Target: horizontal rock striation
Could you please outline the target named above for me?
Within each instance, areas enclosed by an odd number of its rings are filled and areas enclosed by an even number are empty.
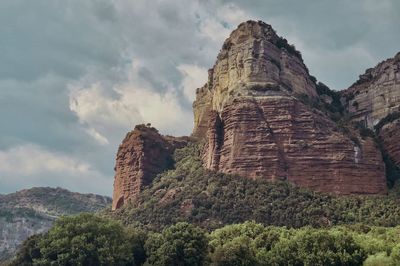
[[[375,130],[381,141],[383,150],[395,164],[400,168],[400,137],[398,137],[399,127],[399,122],[393,118],[399,118],[400,104],[400,52],[397,55],[382,62],[373,68],[367,69],[365,73],[360,76],[359,80],[348,89],[342,92],[343,100],[346,103],[348,111],[352,120],[362,124],[367,127]]]
[[[189,138],[176,138],[169,136],[161,136],[156,129],[152,127],[144,125],[137,125],[134,130],[128,133],[119,148],[117,155],[115,169],[114,186],[112,208],[114,210],[123,206],[126,202],[135,200],[144,187],[150,184],[156,175],[167,169],[173,167],[173,160],[172,156],[175,148],[180,148],[187,144]]]
[[[389,122],[384,125],[379,129],[379,133],[378,135],[381,141],[384,150],[392,161],[400,168],[400,118],[390,122]]]
[[[367,70],[353,86],[342,92],[334,92],[311,76],[298,51],[283,38],[278,36],[271,26],[263,22],[247,21],[239,25],[224,43],[213,67],[209,70],[207,83],[196,91],[196,99],[193,104],[194,118],[193,138],[205,143],[202,153],[203,166],[211,170],[234,174],[253,179],[284,180],[318,191],[339,194],[373,194],[386,193],[385,165],[379,147],[369,134],[362,134],[347,124],[339,126],[335,121],[344,120],[342,116],[347,111],[353,121],[360,121],[370,128],[386,117],[399,109],[400,92],[399,87],[399,66],[400,54],[381,63],[373,69]],[[117,209],[128,201],[135,201],[143,188],[149,185],[157,174],[173,166],[172,154],[175,148],[184,146],[190,139],[161,136],[154,128],[141,125],[128,134],[119,148],[117,156],[112,209]],[[384,147],[397,163],[400,161],[397,137],[398,123],[391,120],[382,126],[379,134]],[[189,211],[191,203],[187,202],[183,208]]]
[[[224,106],[237,96],[241,96],[264,95],[278,91],[296,95],[304,94],[313,97],[317,97],[314,83],[308,74],[308,70],[302,61],[301,54],[292,46],[288,44],[286,40],[278,36],[271,26],[262,22],[249,21],[241,24],[237,28],[224,43],[213,68],[209,70],[209,76],[207,84],[201,88],[197,90],[197,96],[193,105],[195,125],[193,135],[198,137],[203,136],[206,130],[210,113],[214,110],[220,112],[223,110]]]
[[[384,174],[384,167],[380,153],[372,138],[359,138],[353,139],[339,131],[335,123],[320,114],[313,113],[309,108],[293,97],[283,96],[276,96],[259,99],[237,99],[225,107],[220,116],[216,111],[210,120],[210,128],[207,135],[205,151],[203,157],[205,167],[217,171],[241,175],[253,179],[262,178],[270,180],[288,180],[300,186],[306,187],[323,192],[332,192],[338,194],[369,194],[384,193],[386,189],[386,180]]]
[[[365,73],[360,76],[359,80],[348,89],[342,92],[343,98],[347,105],[348,112],[349,112],[353,121],[362,121],[367,127],[372,128],[382,119],[391,113],[395,112],[400,110],[400,52],[395,57],[386,60],[380,63],[374,68],[367,69]]]
[[[194,104],[195,122],[194,134],[205,139],[203,158],[204,166],[212,170],[241,175],[253,179],[262,178],[270,180],[287,180],[301,186],[324,192],[332,192],[338,194],[374,194],[386,192],[385,169],[379,149],[372,138],[361,138],[356,131],[343,133],[333,121],[321,111],[302,103],[299,99],[304,97],[311,99],[318,97],[315,83],[310,76],[298,52],[283,39],[277,36],[270,26],[262,22],[249,21],[240,25],[225,42],[214,66],[209,72],[209,79],[207,84],[197,91],[197,97]]]

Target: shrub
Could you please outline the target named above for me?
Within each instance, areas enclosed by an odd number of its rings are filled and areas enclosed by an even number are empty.
[[[132,246],[123,228],[118,222],[98,217],[92,214],[81,214],[77,216],[67,217],[63,217],[57,220],[53,228],[50,229],[39,242],[40,251],[41,255],[39,259],[34,259],[34,265],[131,265],[133,262]]]
[[[178,266],[191,265],[203,265],[206,259],[208,246],[208,242],[204,230],[187,223],[178,223],[163,230],[162,234],[156,233],[151,235],[146,243],[146,247],[149,257],[147,262],[151,265],[174,265]]]
[[[304,229],[306,230],[301,230],[293,237],[289,239],[285,239],[276,244],[267,257],[271,265],[304,265],[315,266],[319,265],[323,266],[330,265],[361,265],[366,257],[365,251],[357,244],[351,236],[345,233],[343,234],[326,230]]]
[[[29,266],[33,265],[33,261],[41,257],[39,245],[40,240],[42,239],[42,235],[38,234],[39,235],[34,235],[27,238],[23,243],[15,256],[15,259],[8,265],[11,266]]]
[[[364,266],[395,266],[395,265],[392,260],[385,252],[381,252],[381,253],[374,254],[369,256],[368,257],[365,261],[363,265]]]

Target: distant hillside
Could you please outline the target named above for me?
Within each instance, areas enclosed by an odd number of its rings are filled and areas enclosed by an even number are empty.
[[[71,192],[65,189],[60,188],[38,187],[23,190],[10,194],[4,195],[0,195],[0,262],[10,257],[16,249],[28,236],[46,231],[52,226],[54,220],[61,215],[67,215],[76,214],[82,212],[92,212],[97,211],[105,207],[111,203],[111,198],[93,194],[83,194]]]

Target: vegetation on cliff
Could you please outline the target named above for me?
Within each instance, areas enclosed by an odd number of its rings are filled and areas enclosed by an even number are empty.
[[[206,170],[201,165],[199,144],[191,144],[184,148],[176,150],[174,157],[175,161],[175,169],[167,171],[157,176],[151,185],[142,192],[136,202],[129,204],[114,212],[104,211],[105,215],[121,221],[125,224],[132,224],[139,223],[156,230],[177,222],[185,221],[199,225],[205,228],[217,228],[229,223],[240,223],[250,219],[265,225],[286,226],[296,228],[309,225],[315,227],[324,227],[333,225],[363,223],[368,225],[385,226],[395,226],[400,224],[400,199],[393,193],[387,196],[344,196],[340,197],[315,192],[301,188],[286,182],[269,182],[265,180],[252,180]]]

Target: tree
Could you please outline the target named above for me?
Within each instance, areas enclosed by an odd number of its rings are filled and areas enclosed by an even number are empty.
[[[245,235],[241,237],[237,237],[230,241],[222,245],[216,247],[214,251],[210,254],[210,258],[213,265],[224,266],[250,266],[257,265],[257,259],[256,261],[255,250],[251,246],[251,239]]]
[[[276,244],[268,255],[268,259],[271,265],[304,265],[315,266],[319,265],[323,266],[328,265],[362,265],[362,264],[366,257],[366,252],[356,243],[352,237],[344,232],[334,232],[327,230],[303,229],[290,239],[282,240]]]
[[[8,265],[11,266],[29,266],[33,265],[33,260],[36,259],[40,258],[40,254],[39,241],[41,240],[42,236],[43,235],[37,234],[39,235],[35,235],[31,236],[24,241],[17,253],[14,260]]]
[[[393,248],[391,252],[390,256],[395,265],[400,265],[400,243],[393,247]]]
[[[189,265],[194,266],[199,265],[203,265],[206,259],[208,248],[208,240],[203,230],[191,224],[181,222],[164,229],[161,234],[157,233],[150,235],[145,246],[149,257],[146,264],[155,265],[173,265],[180,266]]]
[[[92,214],[81,214],[77,216],[67,217],[63,217],[57,220],[53,228],[41,239],[39,243],[41,258],[34,260],[34,265],[124,265],[134,265],[132,250],[132,246],[129,242],[129,235],[125,233],[124,228],[117,222],[102,218]]]
[[[143,265],[147,258],[146,253],[145,247],[145,243],[147,239],[147,233],[143,230],[132,227],[128,227],[126,231],[127,237],[129,242],[131,246],[131,251],[133,256],[134,264],[135,265]]]

